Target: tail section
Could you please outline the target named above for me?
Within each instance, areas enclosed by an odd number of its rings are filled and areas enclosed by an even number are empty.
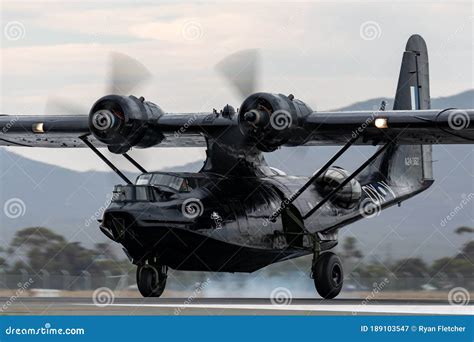
[[[359,180],[366,195],[381,204],[392,204],[413,196],[429,187],[433,183],[432,164],[432,145],[398,145],[394,144],[383,153],[360,175]],[[429,71],[428,57],[426,43],[420,35],[413,35],[408,40],[402,61],[398,84],[393,107],[394,110],[415,110],[430,109]],[[385,191],[378,191],[381,183]],[[380,193],[386,193],[388,196],[380,196]],[[388,186],[390,191],[386,191]]]
[[[396,110],[416,110],[431,109],[431,105],[429,81],[429,66],[427,48],[425,41],[420,35],[412,35],[407,42],[405,51],[403,57],[393,109]],[[423,180],[433,179],[432,166],[432,145],[416,145],[414,146],[405,146],[400,148],[398,153],[406,156],[405,163],[413,167],[419,166],[416,170],[422,174],[412,175]],[[421,165],[413,165],[416,160],[412,158],[418,158]]]

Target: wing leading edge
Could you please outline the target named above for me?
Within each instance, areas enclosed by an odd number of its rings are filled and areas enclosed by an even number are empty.
[[[285,145],[290,146],[306,145],[311,146],[319,146],[342,145],[357,136],[356,145],[376,145],[391,141],[401,145],[418,144],[474,144],[474,110],[446,109],[447,110],[387,111],[372,112],[368,111],[327,112],[314,112],[304,118],[300,127]],[[87,115],[48,116],[4,115],[0,117],[0,146],[13,146],[67,148],[77,148],[86,147],[79,137],[90,134]],[[238,129],[236,121],[227,119],[215,114],[199,113],[195,114],[165,114],[152,126],[166,137],[157,147],[206,147],[205,137],[230,128]],[[105,146],[90,135],[89,139],[97,147]]]
[[[25,115],[2,115],[0,118],[0,146],[15,146],[38,147],[50,147],[63,148],[86,147],[79,137],[90,133],[88,122],[88,115],[63,115],[47,116]]]
[[[336,112],[315,112],[307,116],[304,120],[304,129],[302,135],[294,138],[289,144],[298,145],[302,143],[306,145],[340,145],[357,136],[356,145],[376,145],[391,141],[401,145],[420,144],[474,144],[474,110],[450,109],[444,110],[388,111],[370,112],[358,111]]]
[[[95,147],[105,147],[105,145],[92,136],[89,126],[89,115],[81,115],[0,115],[0,146],[46,147],[51,148],[78,148],[87,147],[80,138],[86,134]],[[156,147],[199,147],[206,146],[204,135],[215,130],[230,127],[233,123],[226,119],[218,118],[215,114],[205,113],[184,113],[182,114],[165,114],[151,125],[157,132],[163,134],[166,138]]]

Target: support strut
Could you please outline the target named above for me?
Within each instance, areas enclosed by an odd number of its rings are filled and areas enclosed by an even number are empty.
[[[388,142],[380,148],[368,159],[356,170],[347,178],[335,188],[324,198],[313,208],[306,214],[303,217],[304,220],[308,218],[324,205],[328,201],[341,189],[353,179],[372,162],[384,151],[385,151],[387,147],[391,145],[391,142]]]
[[[121,154],[133,165],[140,171],[143,173],[147,173],[147,170],[142,167],[139,163],[126,153]]]
[[[356,140],[360,136],[356,135],[349,140],[331,159],[310,178],[305,184],[288,198],[283,200],[280,206],[269,218],[270,221],[274,222],[281,213],[284,210],[302,194],[309,186],[329,168]]]
[[[115,165],[110,161],[88,140],[87,135],[79,137],[79,138],[103,161],[119,176],[129,185],[133,184]]]

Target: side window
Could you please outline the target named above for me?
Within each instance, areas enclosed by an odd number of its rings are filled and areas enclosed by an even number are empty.
[[[148,185],[152,177],[152,174],[145,174],[138,176],[138,177],[136,181],[136,185]]]
[[[148,201],[150,200],[150,196],[148,194],[148,187],[140,186],[136,187],[135,186],[135,191],[136,201]]]

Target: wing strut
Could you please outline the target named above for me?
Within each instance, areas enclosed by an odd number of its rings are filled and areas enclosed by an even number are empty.
[[[360,135],[365,129],[361,127],[359,134],[353,134],[351,139],[320,169],[298,190],[294,193],[288,198],[283,200],[280,206],[269,218],[270,221],[275,222],[277,217],[309,187],[316,179],[320,176],[353,144],[358,139]],[[385,111],[386,103],[385,101],[382,101],[380,106],[379,111]],[[309,212],[303,219],[305,219],[308,217],[318,209],[318,205]],[[351,175],[348,181],[355,177],[361,170],[355,174]],[[369,160],[376,157],[372,156]],[[380,152],[376,152],[377,155]],[[344,183],[343,185],[348,184]],[[325,202],[325,199],[322,201]],[[331,196],[334,194],[330,194]]]
[[[277,218],[281,213],[284,210],[302,194],[309,186],[329,168],[352,144],[356,141],[359,136],[355,135],[321,168],[299,189],[288,198],[283,200],[280,206],[269,218],[270,221],[275,222]]]
[[[143,173],[147,173],[147,170],[140,165],[139,163],[126,153],[121,154],[133,165],[141,172]]]
[[[377,150],[372,156],[368,159],[356,170],[325,197],[313,208],[306,214],[303,217],[304,220],[310,217],[315,212],[320,208],[329,200],[341,189],[347,184],[362,171],[372,162],[384,151],[385,151],[388,146],[392,144],[392,142],[388,142]]]
[[[87,139],[87,135],[86,135],[79,137],[84,143],[85,144],[105,163],[119,176],[129,185],[133,184],[115,165],[110,161]]]

